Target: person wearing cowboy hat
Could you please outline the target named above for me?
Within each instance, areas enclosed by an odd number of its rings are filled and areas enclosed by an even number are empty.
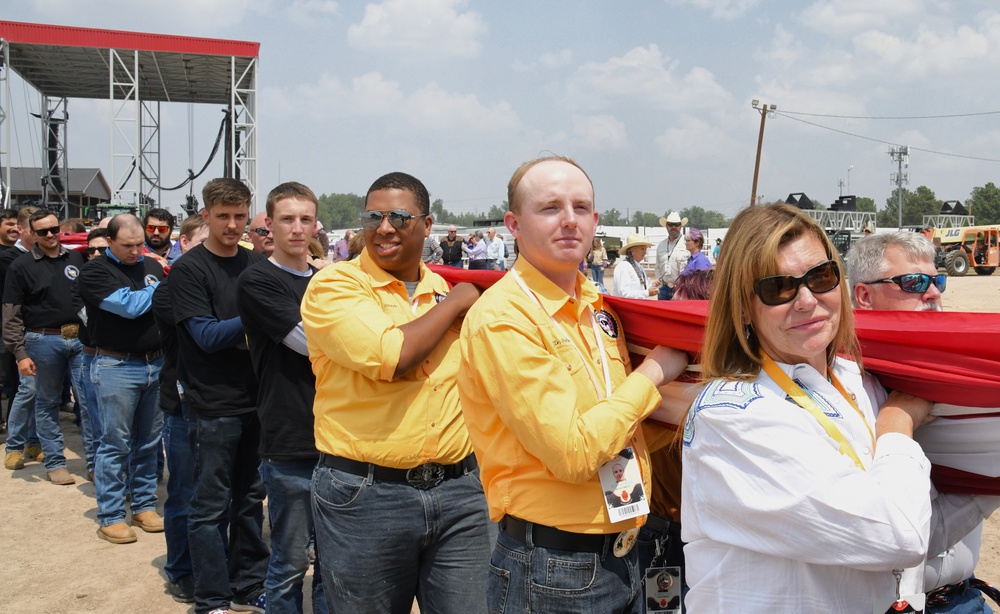
[[[682,237],[682,227],[687,224],[688,218],[681,218],[677,212],[670,212],[667,217],[659,217],[659,223],[668,231],[668,237],[657,246],[656,255],[656,261],[654,273],[660,284],[657,298],[661,300],[670,300],[673,295],[673,286],[687,262],[689,255]]]
[[[659,279],[649,280],[642,266],[647,250],[654,245],[646,241],[644,235],[637,233],[632,233],[627,238],[626,244],[621,248],[621,252],[624,256],[624,261],[614,269],[612,296],[628,298],[646,298],[656,295],[660,285]]]

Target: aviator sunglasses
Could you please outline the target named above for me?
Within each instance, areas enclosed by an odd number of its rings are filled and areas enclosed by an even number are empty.
[[[884,283],[894,283],[903,291],[909,293],[921,294],[927,291],[932,282],[939,292],[945,292],[947,280],[947,275],[943,274],[931,275],[920,273],[907,273],[888,278],[875,280],[861,283],[867,284]]]
[[[360,221],[363,228],[368,231],[376,230],[381,224],[383,219],[387,217],[391,226],[396,229],[404,229],[412,218],[426,217],[427,214],[414,215],[405,210],[397,209],[384,213],[380,211],[366,211],[361,214]]]
[[[764,305],[773,306],[784,304],[794,300],[798,293],[799,287],[804,285],[814,294],[821,294],[831,291],[839,285],[842,273],[834,260],[828,260],[809,269],[800,277],[785,275],[780,275],[765,277],[754,282],[754,291]]]

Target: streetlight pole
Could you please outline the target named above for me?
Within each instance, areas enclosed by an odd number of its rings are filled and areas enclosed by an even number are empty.
[[[848,195],[852,194],[850,190],[850,173],[853,168],[853,165],[852,165],[848,167],[847,172],[847,187]]]
[[[759,108],[759,100],[755,99],[752,102],[752,107],[757,110],[761,115],[761,120],[756,153],[756,158],[753,177],[752,192],[750,203],[751,208],[756,205],[757,197],[757,189],[759,169],[763,138],[766,119],[769,112],[773,117],[777,105],[771,105],[770,107],[766,104]]]

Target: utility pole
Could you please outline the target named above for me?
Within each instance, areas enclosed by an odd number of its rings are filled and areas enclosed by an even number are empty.
[[[897,188],[898,206],[898,229],[902,230],[903,226],[902,221],[902,187],[904,183],[908,183],[908,173],[904,173],[903,169],[908,167],[908,146],[890,147],[889,154],[892,160],[897,163],[897,172],[890,174],[890,180],[896,184]]]
[[[759,108],[760,100],[754,99],[751,106],[761,114],[761,119],[753,178],[752,191],[750,202],[751,208],[757,204],[757,191],[758,177],[763,138],[766,118],[769,113],[773,117],[777,109],[776,105],[771,105],[770,107],[766,104]]]

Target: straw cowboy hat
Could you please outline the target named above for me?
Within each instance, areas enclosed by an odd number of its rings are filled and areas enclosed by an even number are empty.
[[[628,236],[625,245],[620,249],[620,253],[626,254],[630,248],[642,246],[651,247],[654,245],[645,239],[644,235],[637,233],[633,233]]]
[[[672,212],[666,217],[660,217],[659,220],[660,225],[666,228],[667,223],[671,223],[680,224],[682,227],[686,225],[688,221],[687,217],[681,218],[677,212]]]

